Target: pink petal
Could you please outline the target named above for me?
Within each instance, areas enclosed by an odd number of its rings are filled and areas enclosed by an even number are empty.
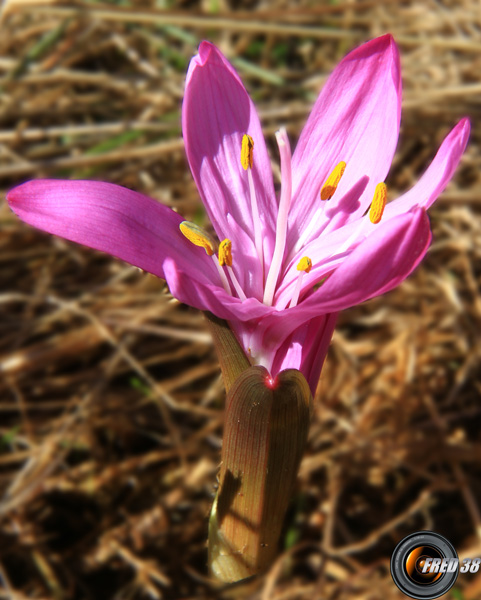
[[[233,255],[238,248],[246,261],[246,268],[240,270],[241,283],[247,295],[262,297],[262,271],[254,245],[254,231],[247,175],[240,163],[242,136],[247,133],[254,139],[254,161],[253,174],[258,202],[264,247],[264,256],[271,260],[274,244],[274,236],[277,208],[270,164],[259,120],[254,106],[234,69],[215,46],[204,41],[200,46],[198,55],[192,59],[187,76],[182,117],[183,130],[186,152],[193,176],[219,239],[230,238],[233,245]]]
[[[382,220],[384,224],[394,217],[408,212],[414,207],[420,207],[429,208],[446,186],[452,177],[466,147],[470,131],[470,125],[468,119],[462,119],[445,139],[430,166],[415,186],[405,194],[387,205]],[[368,218],[364,218],[364,226],[359,229],[359,220],[343,224],[338,223],[337,228],[333,228],[304,246],[294,257],[286,269],[282,284],[277,291],[275,305],[279,308],[287,306],[291,298],[297,274],[296,265],[302,255],[307,255],[312,259],[313,267],[310,273],[304,277],[303,289],[312,286],[325,276],[325,273],[338,263],[343,262],[344,258],[340,257],[334,262],[331,258],[326,264],[326,258],[334,254],[336,246],[341,245],[343,240],[351,237],[356,230],[359,238],[369,235],[379,227],[370,223]],[[330,215],[328,208],[327,213],[333,220],[340,215]]]
[[[241,325],[246,321],[261,319],[271,313],[273,309],[264,305],[254,298],[248,298],[243,302],[238,299],[227,294],[224,290],[213,284],[198,285],[193,276],[187,273],[184,268],[179,268],[177,262],[171,259],[165,259],[164,264],[165,277],[172,295],[180,301],[190,306],[204,310],[208,310],[220,318],[232,321],[231,326]]]
[[[336,270],[323,286],[308,299],[307,304],[316,304],[320,300],[322,306],[326,307],[333,302],[338,310],[352,306],[390,290],[398,285],[410,274],[424,256],[431,240],[431,233],[429,220],[425,211],[421,209],[417,209],[407,214],[398,216],[377,229],[362,243],[354,251]]]
[[[292,368],[300,370],[306,378],[311,388],[311,392],[314,397],[322,368],[330,343],[337,319],[337,313],[333,313],[314,318],[295,330],[276,352],[271,373],[274,378],[282,370]]]
[[[428,168],[418,182],[405,194],[387,205],[383,219],[390,218],[408,211],[413,207],[418,206],[429,208],[445,188],[452,177],[459,163],[468,142],[470,131],[470,121],[466,118],[460,121],[451,131],[444,140],[435,157]]]
[[[396,45],[391,35],[384,35],[361,46],[349,53],[339,64],[330,76],[313,108],[312,112],[302,133],[293,157],[294,196],[290,218],[289,249],[293,247],[299,235],[308,224],[315,208],[320,202],[319,198],[320,190],[333,168],[342,160],[348,165],[333,198],[329,203],[328,209],[332,212],[342,197],[367,176],[369,180],[361,194],[357,209],[353,210],[352,201],[347,209],[350,221],[363,212],[372,199],[376,184],[384,180],[389,170],[398,140],[401,103],[401,87],[399,55]],[[319,230],[323,229],[326,216],[319,222]],[[314,231],[310,239],[315,238],[319,232]]]
[[[110,254],[165,279],[163,261],[169,256],[192,278],[203,284],[222,285],[214,265],[203,249],[193,245],[180,233],[179,226],[182,219],[177,213],[146,196],[113,184],[91,181],[31,180],[13,189],[8,193],[7,200],[12,210],[25,222],[47,232]]]
[[[378,228],[348,256],[320,288],[294,308],[276,312],[264,318],[255,332],[257,344],[271,354],[276,352],[292,332],[314,317],[329,313],[334,313],[391,290],[404,280],[416,267],[426,252],[431,239],[429,220],[424,209],[415,209],[410,213],[396,217]]]

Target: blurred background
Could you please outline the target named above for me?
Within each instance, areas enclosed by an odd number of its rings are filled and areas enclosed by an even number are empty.
[[[370,1],[342,0],[328,2],[251,0],[65,2],[10,0],[2,5],[0,39],[0,528],[0,598],[85,599],[211,598],[298,599],[402,599],[390,576],[389,561],[396,543],[413,531],[431,528],[451,540],[461,557],[481,557],[481,296],[481,13],[479,0]],[[206,577],[207,518],[215,491],[223,422],[223,384],[203,315],[174,301],[162,281],[106,256],[35,231],[17,220],[3,201],[7,189],[27,179],[40,177],[89,178],[114,182],[150,195],[189,218],[202,219],[203,211],[184,154],[179,122],[186,68],[201,39],[213,40],[235,65],[258,108],[277,174],[278,156],[273,133],[283,124],[294,143],[325,79],[336,63],[354,46],[389,31],[400,45],[404,86],[402,127],[398,151],[387,181],[391,200],[411,186],[425,169],[449,129],[464,115],[472,118],[471,142],[453,181],[430,212],[435,241],[421,266],[398,290],[342,313],[319,385],[308,446],[285,527],[279,559],[267,575],[248,585],[217,589]],[[447,598],[469,600],[481,597],[481,575],[461,575]]]

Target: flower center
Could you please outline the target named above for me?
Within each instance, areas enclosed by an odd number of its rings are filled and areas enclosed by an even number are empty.
[[[346,162],[340,161],[329,175],[321,189],[320,196],[321,203],[313,213],[307,226],[302,232],[286,260],[285,254],[289,211],[292,198],[292,177],[290,145],[285,128],[275,133],[280,155],[281,173],[281,186],[275,236],[275,244],[271,263],[265,280],[263,302],[267,306],[273,306],[275,293],[278,287],[282,266],[291,262],[304,246],[309,245],[325,209],[326,201],[330,200],[336,192],[346,168]],[[233,270],[232,241],[225,238],[218,246],[209,234],[196,224],[185,221],[180,224],[180,229],[184,236],[196,246],[203,247],[208,255],[212,256],[225,291],[230,295],[236,294],[241,301],[246,300],[246,295]],[[291,308],[297,305],[302,294],[327,277],[340,256],[360,243],[365,236],[365,219],[361,218],[358,226],[344,242],[336,248],[333,254],[315,263],[316,276],[305,281],[305,274],[310,272],[313,267],[313,261],[305,255],[298,262],[297,267],[298,275],[296,281],[289,282],[289,288],[293,290],[291,298],[282,306]],[[247,176],[250,200],[255,249],[261,267],[262,277],[264,282],[264,262],[261,225],[253,175],[254,161],[254,139],[245,133],[242,138],[240,157],[241,165]],[[371,223],[377,224],[381,221],[387,198],[387,189],[385,183],[378,183],[368,212]]]

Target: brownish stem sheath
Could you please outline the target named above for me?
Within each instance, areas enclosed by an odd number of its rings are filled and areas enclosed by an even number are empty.
[[[287,370],[280,373],[273,386],[266,368],[255,366],[243,371],[230,388],[227,397],[223,450],[218,492],[212,510],[209,526],[209,566],[211,574],[217,579],[224,582],[238,581],[265,571],[276,557],[282,526],[307,440],[311,397],[309,386],[301,373],[295,370]]]
[[[225,320],[220,319],[208,312],[204,312],[208,324],[213,337],[214,343],[221,368],[226,392],[228,392],[234,382],[244,370],[250,368],[250,363],[239,343],[236,337]]]

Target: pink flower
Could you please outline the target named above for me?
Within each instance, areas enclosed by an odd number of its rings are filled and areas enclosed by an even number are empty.
[[[183,232],[206,248],[195,246],[181,231],[182,216],[146,196],[115,185],[90,181],[36,180],[16,187],[7,195],[11,208],[25,223],[111,254],[165,279],[173,295],[180,301],[228,320],[253,364],[265,365],[273,377],[284,368],[299,368],[314,392],[339,311],[393,289],[412,272],[425,254],[432,236],[426,211],[449,182],[465,148],[471,126],[465,118],[448,134],[427,171],[413,188],[384,208],[385,192],[383,182],[389,170],[398,139],[401,104],[401,82],[398,50],[390,34],[364,44],[347,55],[333,72],[317,100],[292,156],[285,130],[277,133],[282,178],[279,202],[275,194],[269,157],[255,108],[236,72],[215,46],[203,41],[188,70],[182,118],[185,146],[192,173],[218,240],[231,240],[219,247],[220,265],[215,244],[189,224],[183,225]],[[370,217],[366,213],[375,197]]]

